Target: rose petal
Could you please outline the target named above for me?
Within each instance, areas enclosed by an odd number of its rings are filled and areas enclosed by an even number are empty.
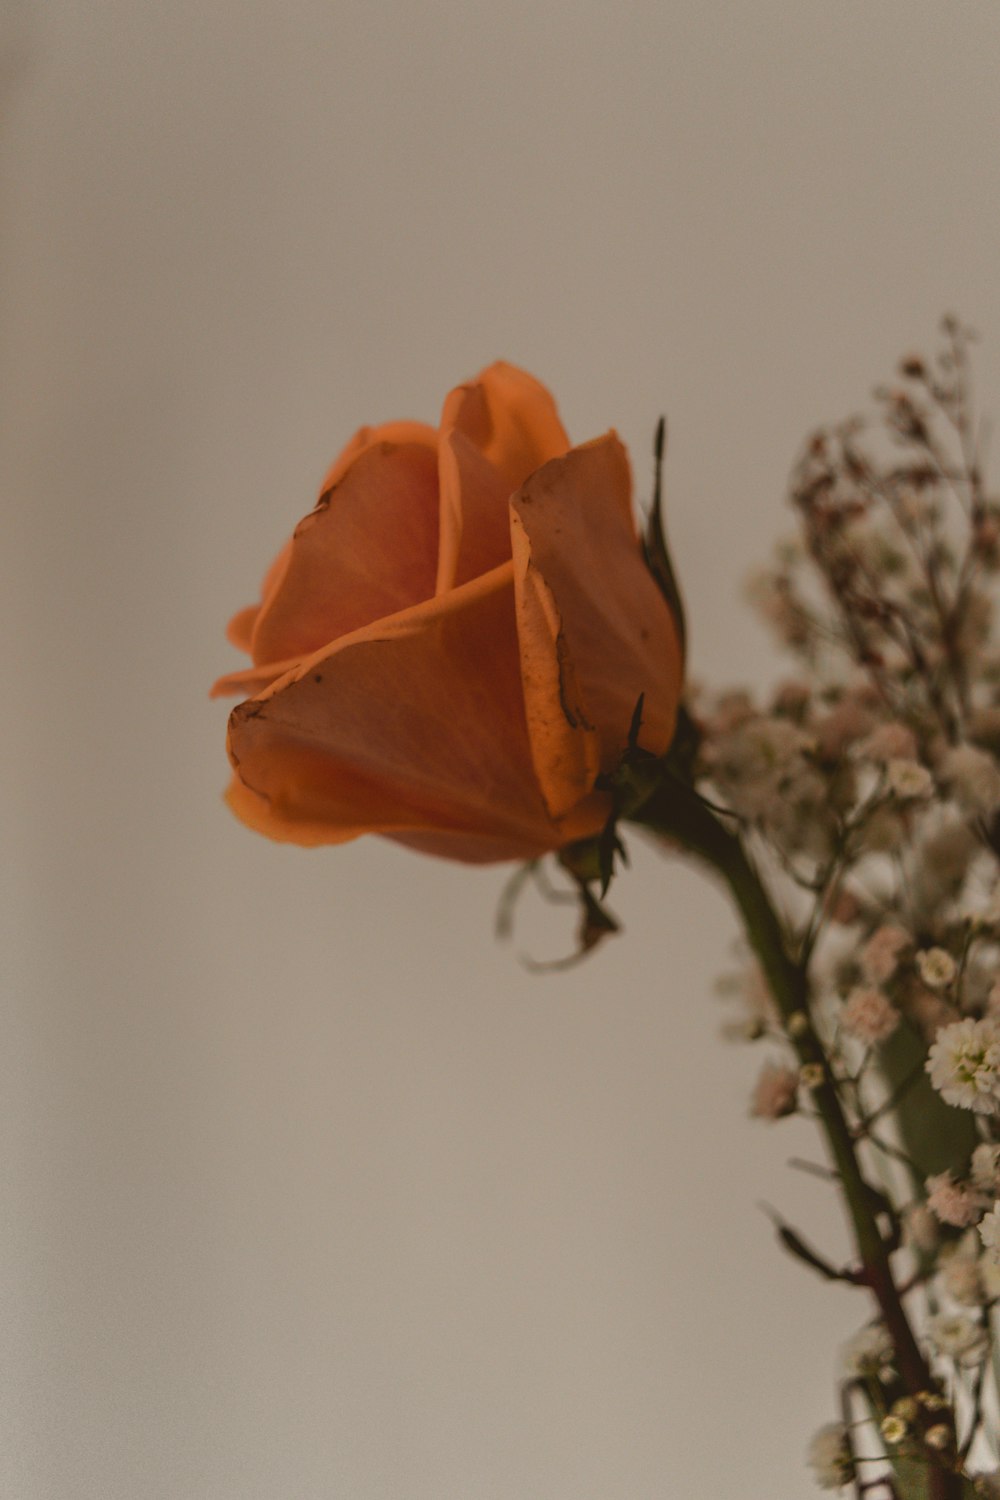
[[[237,707],[230,719],[231,758],[243,789],[230,796],[235,812],[273,837],[306,843],[337,842],[370,831],[412,837],[453,838],[456,858],[530,858],[573,837],[549,818],[534,777],[525,724],[514,613],[511,563],[448,594],[365,628],[315,654],[259,696]],[[592,828],[600,826],[599,809],[589,810]]]
[[[282,676],[298,667],[301,662],[301,657],[297,656],[293,658],[239,670],[221,676],[211,687],[208,697],[215,698],[239,694],[243,697],[257,695]]]
[[[569,439],[561,422],[552,396],[542,384],[526,372],[499,360],[482,371],[474,381],[452,393],[446,401],[444,412],[448,414],[452,401],[458,406],[457,423],[502,477],[510,492],[519,487],[532,472],[550,459],[565,453],[569,447]]]
[[[351,465],[369,449],[386,442],[394,444],[417,444],[436,452],[437,432],[426,424],[410,421],[394,421],[374,426],[365,426],[359,429],[331,465],[321,487],[321,499],[341,479]],[[254,627],[262,608],[279,587],[291,556],[292,544],[290,539],[272,561],[263,581],[259,603],[242,609],[233,616],[227,627],[227,639],[239,649],[251,653]]]
[[[528,731],[534,762],[548,810],[554,818],[565,814],[591,790],[601,766],[601,740],[594,726],[589,722],[572,662],[565,647],[560,616],[550,589],[524,546],[519,546],[516,556],[516,593],[521,657]]]
[[[440,545],[435,588],[439,595],[509,560],[511,555],[509,516],[507,503],[510,492],[505,481],[461,430],[451,428],[442,433],[438,459],[440,491]]]
[[[253,628],[260,610],[260,605],[252,605],[239,610],[229,621],[226,628],[226,639],[238,649],[250,653]]]
[[[230,619],[226,628],[226,637],[233,645],[249,654],[252,650],[253,631],[262,606],[261,602],[241,609]],[[265,603],[277,586],[286,567],[291,550],[290,539],[284,545],[271,563],[263,579],[260,592],[261,601]]]
[[[371,426],[364,426],[358,429],[327,471],[320,489],[321,495],[333,487],[356,461],[371,448],[387,443],[395,445],[409,445],[414,444],[436,450],[437,444],[437,432],[428,424],[407,420],[397,420]]]
[[[509,524],[505,501],[539,465],[567,450],[569,442],[550,393],[533,377],[511,365],[498,361],[470,382],[453,390],[443,403],[440,432],[440,548],[436,587],[439,594],[493,567],[510,557]]]
[[[668,749],[672,736],[681,683],[681,655],[672,615],[643,561],[630,512],[631,479],[625,450],[613,432],[548,463],[529,478],[510,503],[518,626],[524,669],[526,711],[534,764],[549,807],[554,811],[572,801],[589,774],[597,740],[600,769],[611,770],[625,746],[639,694],[645,695],[640,744],[656,754]]]
[[[432,596],[437,560],[437,479],[435,451],[423,444],[383,442],[366,448],[323,495],[317,506],[296,528],[283,572],[256,618],[252,639],[253,660],[258,665],[312,653],[338,637]]]

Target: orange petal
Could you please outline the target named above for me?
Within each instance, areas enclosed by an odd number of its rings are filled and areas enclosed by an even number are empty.
[[[550,810],[559,811],[578,798],[596,760],[604,771],[612,767],[624,748],[639,694],[645,694],[641,745],[658,754],[670,745],[681,686],[681,654],[672,616],[642,558],[631,515],[628,457],[613,432],[543,466],[510,501],[518,627],[524,666],[526,712],[535,767]]]
[[[548,810],[553,817],[564,816],[592,789],[601,764],[600,738],[588,718],[574,667],[567,650],[558,608],[543,575],[533,563],[519,521],[512,522],[515,546],[516,594],[527,725],[534,763]]]
[[[445,415],[452,400],[460,403],[462,428],[508,485],[508,493],[519,487],[530,474],[545,462],[566,452],[569,446],[569,439],[561,422],[552,396],[542,384],[526,372],[501,360],[481,371],[475,380],[451,395],[445,403]]]
[[[357,459],[369,449],[386,442],[394,444],[417,444],[435,451],[437,446],[437,432],[429,424],[406,420],[399,420],[359,428],[329,468],[321,486],[321,495],[338,482]]]
[[[437,590],[439,594],[510,557],[509,526],[506,499],[541,464],[567,450],[569,442],[550,394],[536,379],[513,366],[499,361],[480,373],[476,379],[450,392],[442,409],[440,463],[441,517]]]
[[[210,690],[209,697],[214,698],[239,694],[244,697],[258,694],[288,672],[299,666],[302,657],[293,658],[240,670],[225,674],[215,681]]]
[[[439,452],[440,514],[440,543],[435,590],[439,595],[509,560],[511,555],[508,498],[510,492],[506,483],[464,432],[454,426],[443,430]]]
[[[437,557],[438,486],[435,451],[424,444],[383,442],[365,449],[295,530],[284,569],[256,619],[252,641],[254,660],[258,665],[308,655],[341,636],[433,595]]]
[[[240,816],[271,836],[308,843],[335,842],[366,832],[447,840],[458,858],[528,858],[564,843],[569,835],[549,818],[534,776],[525,723],[514,609],[512,565],[508,563],[457,590],[358,631],[310,657],[260,695],[237,707],[230,719],[231,759],[243,789],[229,798]]]
[[[239,610],[229,621],[226,628],[226,636],[230,643],[239,649],[250,653],[253,628],[260,609],[260,605],[252,605]]]

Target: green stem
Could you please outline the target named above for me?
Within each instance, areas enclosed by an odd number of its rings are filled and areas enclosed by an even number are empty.
[[[894,1343],[900,1374],[911,1395],[933,1388],[932,1374],[914,1336],[893,1276],[889,1251],[878,1226],[874,1206],[876,1194],[861,1172],[853,1138],[839,1098],[826,1054],[811,1022],[809,982],[805,968],[790,958],[783,928],[767,894],[740,841],[710,811],[690,786],[673,779],[661,784],[631,816],[635,822],[678,843],[718,873],[725,882],[741,914],[749,940],[762,967],[800,1064],[818,1066],[823,1078],[812,1095],[844,1195],[862,1265],[862,1278],[873,1294]],[[963,1493],[959,1476],[934,1465],[929,1475],[932,1500],[952,1500]]]

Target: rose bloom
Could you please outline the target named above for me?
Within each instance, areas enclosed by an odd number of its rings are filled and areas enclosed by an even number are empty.
[[[614,432],[572,449],[549,393],[529,374],[499,362],[447,396],[438,428],[407,421],[360,429],[327,473],[316,508],[299,524],[265,576],[261,601],[233,617],[228,638],[251,656],[253,666],[221,677],[212,692],[246,695],[230,717],[228,747],[234,774],[226,800],[244,823],[273,838],[308,845],[337,843],[374,831],[423,851],[473,862],[530,858],[599,831],[608,816],[610,798],[594,782],[620,759],[639,697],[645,695],[639,744],[657,755],[670,747],[681,686],[682,655],[674,619],[642,556],[631,507],[631,475],[625,450]]]

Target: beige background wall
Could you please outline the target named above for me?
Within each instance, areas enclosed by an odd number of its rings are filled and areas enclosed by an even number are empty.
[[[801,1453],[812,1426],[833,1416],[833,1348],[863,1317],[861,1306],[780,1259],[759,1202],[778,1203],[836,1252],[840,1231],[823,1187],[784,1168],[809,1131],[749,1125],[745,1100],[760,1057],[722,1046],[711,977],[726,964],[733,927],[722,902],[691,874],[636,850],[635,871],[613,894],[628,935],[572,974],[535,979],[490,934],[503,874],[425,862],[376,841],[311,854],[266,845],[222,809],[224,706],[207,704],[207,683],[237,659],[221,635],[342,442],[362,420],[435,415],[446,388],[500,354],[549,381],[578,440],[618,425],[644,485],[655,416],[669,412],[671,529],[689,600],[696,672],[716,680],[767,678],[777,663],[739,600],[739,578],[787,523],[780,503],[788,465],[811,424],[846,413],[953,306],[982,329],[981,386],[1000,415],[1000,7],[887,0],[764,0],[740,3],[264,0],[23,0],[3,14],[2,249],[4,772],[3,1380],[0,1493],[15,1500],[656,1500],[665,1496],[795,1500],[811,1491]],[[522,940],[537,953],[562,951],[564,933],[530,922]]]

